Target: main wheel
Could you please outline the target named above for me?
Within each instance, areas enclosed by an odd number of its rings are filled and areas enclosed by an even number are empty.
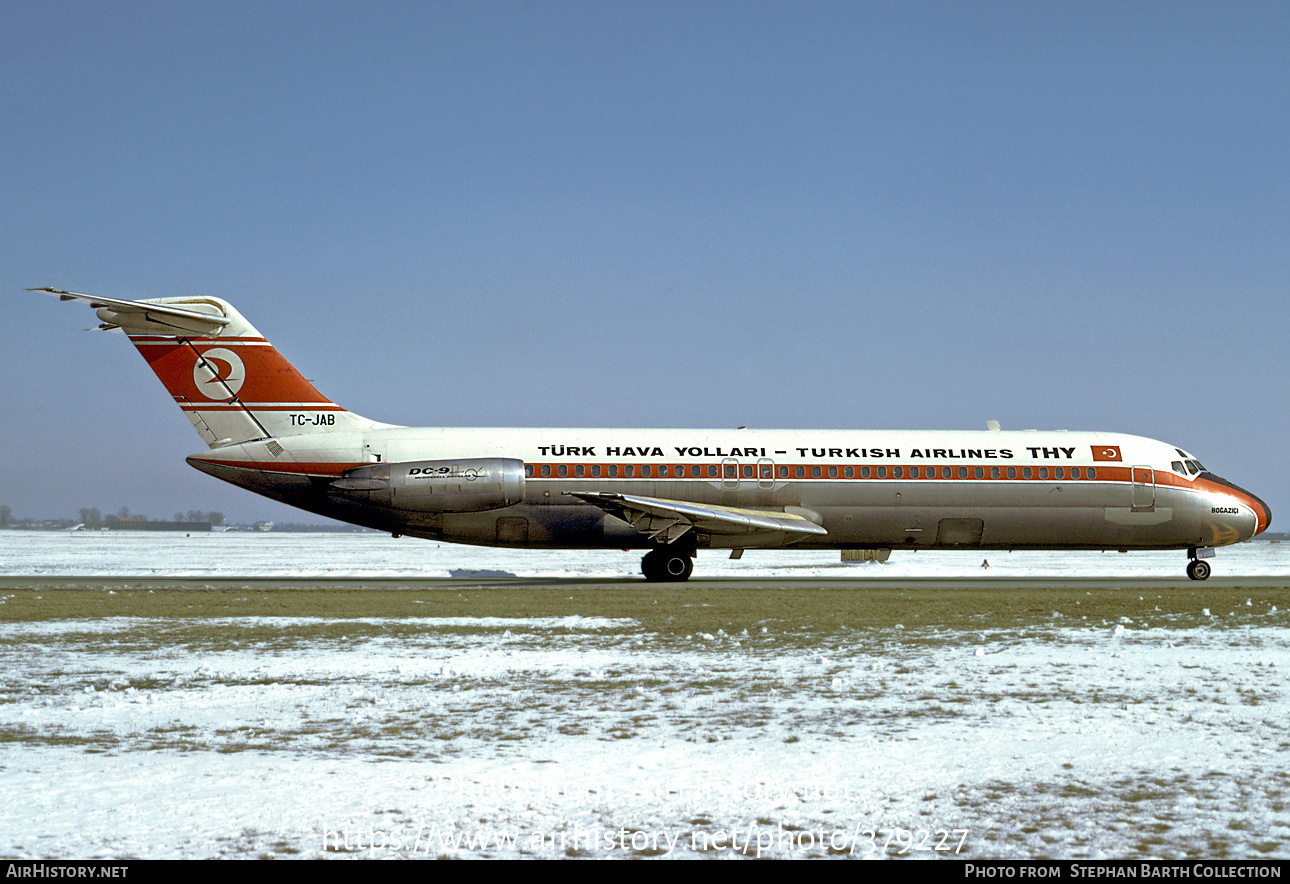
[[[1206,561],[1198,559],[1193,559],[1187,564],[1186,573],[1190,579],[1201,581],[1206,580],[1210,575],[1211,571],[1211,567]]]
[[[642,571],[647,581],[654,582],[683,582],[690,577],[693,569],[693,560],[689,555],[666,548],[651,551],[643,557],[641,563]]]

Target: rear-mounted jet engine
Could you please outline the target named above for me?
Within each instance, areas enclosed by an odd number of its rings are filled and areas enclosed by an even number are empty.
[[[385,506],[410,512],[433,513],[460,513],[493,510],[517,504],[523,501],[525,475],[523,462],[516,459],[494,458],[423,461],[368,465],[350,470],[330,485],[332,492],[355,502]]]

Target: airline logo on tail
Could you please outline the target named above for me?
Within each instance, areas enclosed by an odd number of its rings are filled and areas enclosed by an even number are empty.
[[[239,357],[232,351],[225,348],[214,348],[203,353],[193,368],[193,378],[198,391],[209,400],[227,400],[230,393],[236,395],[240,390],[246,378],[245,366]]]
[[[223,339],[213,342],[167,337],[130,335],[131,339],[162,382],[176,399],[200,408],[243,406],[272,410],[288,410],[302,408],[342,410],[320,393],[304,378],[264,339]]]

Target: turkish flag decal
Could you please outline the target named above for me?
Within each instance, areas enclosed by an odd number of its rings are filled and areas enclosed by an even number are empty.
[[[1104,461],[1121,461],[1122,459],[1119,446],[1092,446],[1092,458],[1095,462]]]

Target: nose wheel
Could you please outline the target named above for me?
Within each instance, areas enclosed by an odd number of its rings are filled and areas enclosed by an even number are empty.
[[[1198,559],[1194,559],[1188,562],[1186,569],[1187,576],[1193,580],[1202,581],[1207,579],[1211,573],[1211,568],[1208,562]]]

